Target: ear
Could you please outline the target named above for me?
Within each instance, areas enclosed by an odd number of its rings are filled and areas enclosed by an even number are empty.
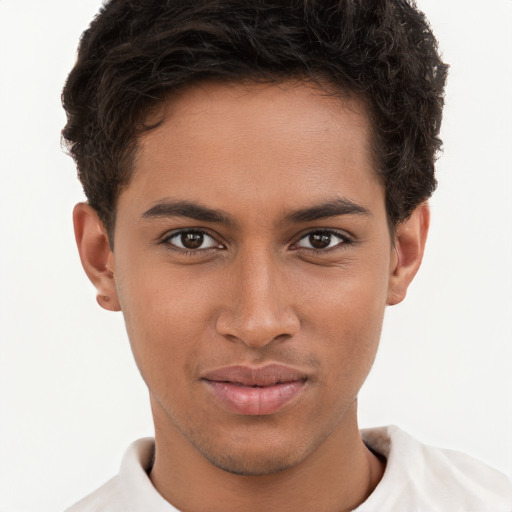
[[[403,222],[396,228],[394,254],[392,265],[394,269],[389,277],[387,304],[392,305],[398,304],[405,298],[408,288],[419,268],[423,257],[428,231],[430,220],[430,212],[428,204],[424,202],[416,208],[408,219]]]
[[[115,311],[120,311],[120,307],[114,280],[114,256],[111,250],[106,230],[94,209],[86,203],[78,203],[73,210],[73,221],[76,241],[82,265],[88,277],[97,290],[97,303],[106,310]]]

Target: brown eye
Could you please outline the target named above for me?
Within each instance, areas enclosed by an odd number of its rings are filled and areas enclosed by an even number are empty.
[[[201,233],[181,233],[180,238],[181,244],[188,249],[196,249],[200,248],[203,243],[204,239],[204,235]]]
[[[309,242],[311,246],[317,249],[323,249],[329,247],[332,238],[330,234],[316,233],[314,234],[309,235]]]
[[[308,234],[301,238],[297,244],[298,248],[312,249],[315,250],[330,249],[345,244],[349,244],[351,240],[339,233],[331,231],[315,231]]]
[[[191,230],[185,231],[178,232],[168,237],[163,241],[179,249],[186,251],[197,251],[214,248],[221,248],[222,246],[211,236],[205,232],[196,230]]]

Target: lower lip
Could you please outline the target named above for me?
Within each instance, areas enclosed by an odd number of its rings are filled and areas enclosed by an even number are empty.
[[[207,380],[205,381],[216,397],[226,408],[233,412],[244,415],[267,415],[275,413],[287,406],[298,397],[305,387],[305,381],[296,381],[277,384],[272,386],[262,387],[246,387],[232,383],[212,381]]]

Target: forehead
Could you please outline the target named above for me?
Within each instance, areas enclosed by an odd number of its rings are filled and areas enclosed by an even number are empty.
[[[148,119],[149,125],[158,122],[157,127],[147,132],[139,141],[132,180],[120,197],[131,196],[145,203],[143,207],[166,197],[200,201],[218,208],[247,204],[266,210],[270,205],[296,202],[290,208],[316,201],[327,200],[333,193],[357,200],[362,191],[382,192],[376,173],[371,148],[371,125],[363,101],[356,98],[330,95],[318,87],[299,82],[281,84],[233,85],[206,83],[189,88],[170,99]]]

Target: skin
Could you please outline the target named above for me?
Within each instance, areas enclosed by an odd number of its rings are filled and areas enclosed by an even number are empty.
[[[371,129],[362,101],[328,96],[303,83],[228,86],[212,83],[190,88],[164,106],[159,113],[164,123],[141,138],[131,181],[119,196],[112,252],[105,230],[94,211],[86,204],[78,204],[74,212],[76,238],[84,268],[97,289],[100,306],[114,311],[122,310],[136,362],[149,389],[155,426],[156,456],[150,479],[164,498],[183,511],[340,511],[353,509],[367,498],[381,479],[385,465],[362,444],[357,425],[357,395],[373,363],[378,345],[385,307],[401,301],[421,262],[429,221],[428,207],[423,204],[391,235],[386,217],[384,188],[376,175],[370,151]],[[303,389],[294,400],[272,415],[246,415],[227,410],[216,400],[202,378],[206,372],[230,365],[260,366],[275,362],[290,366],[308,375]],[[167,205],[183,200],[222,213],[222,219],[197,220],[178,213]],[[362,211],[339,211],[323,218],[311,218],[311,207],[350,201]],[[184,239],[175,230],[184,230],[200,244],[196,250],[179,248]],[[312,244],[320,236],[327,246],[315,249]],[[309,219],[295,212],[309,210]]]

